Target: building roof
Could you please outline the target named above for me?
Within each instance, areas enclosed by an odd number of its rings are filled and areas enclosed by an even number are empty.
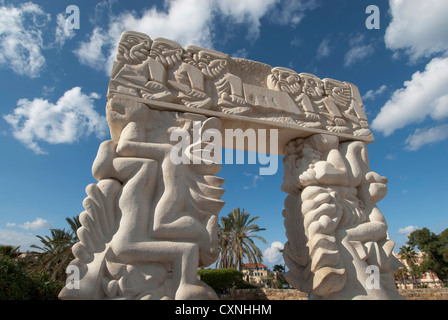
[[[267,266],[263,264],[259,263],[255,264],[256,263],[245,263],[244,267],[245,266],[247,268],[267,268]]]

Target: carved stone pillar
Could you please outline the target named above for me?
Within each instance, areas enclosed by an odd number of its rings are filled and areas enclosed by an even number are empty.
[[[284,161],[285,167],[283,191],[289,193],[286,199],[283,213],[288,241],[285,246],[284,258],[289,270],[285,277],[289,283],[299,290],[312,294],[314,299],[402,299],[395,287],[394,274],[402,264],[392,255],[394,242],[388,239],[386,221],[376,205],[387,193],[387,179],[370,170],[366,145],[359,141],[340,142],[338,137],[326,134],[317,134],[304,139],[295,139],[286,146]]]
[[[196,152],[194,156],[191,151],[205,149],[206,143],[185,150],[190,153],[183,155],[171,151],[178,140],[171,142],[170,133],[179,130],[186,135],[193,136],[193,124],[201,124],[201,131],[209,129],[220,130],[220,120],[199,115],[155,110],[142,103],[113,98],[107,104],[107,117],[111,132],[112,139],[101,144],[93,166],[93,175],[100,182],[87,186],[87,197],[84,202],[85,211],[80,216],[82,227],[78,230],[79,242],[72,249],[76,259],[70,264],[80,269],[79,289],[63,289],[59,298],[67,299],[217,299],[215,292],[197,277],[197,268],[211,265],[218,256],[217,241],[218,214],[224,203],[220,198],[224,191],[220,187],[224,180],[215,176],[220,170],[220,164],[200,161],[201,152]],[[187,157],[184,164],[174,160],[176,156]]]

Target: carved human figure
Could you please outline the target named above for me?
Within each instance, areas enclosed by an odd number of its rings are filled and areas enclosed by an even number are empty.
[[[185,49],[184,61],[200,70],[209,84],[212,84],[212,90],[209,90],[211,93],[216,90],[218,97],[217,104],[224,107],[223,112],[241,113],[244,109],[248,109],[250,108],[244,107],[245,103],[242,80],[237,76],[229,72],[228,65],[229,55],[212,50],[191,45],[184,48]]]
[[[122,214],[119,227],[110,244],[110,256],[120,267],[112,273],[118,274],[124,270],[119,264],[148,263],[172,263],[174,277],[173,282],[176,289],[175,299],[208,298],[216,298],[213,291],[203,283],[197,280],[196,271],[198,265],[208,265],[216,259],[217,255],[216,241],[217,215],[223,204],[219,199],[222,193],[210,194],[201,197],[199,187],[195,187],[194,183],[208,185],[213,184],[209,188],[218,187],[222,181],[215,177],[209,177],[203,174],[215,174],[219,169],[219,165],[202,165],[201,175],[187,176],[195,173],[183,165],[174,165],[169,156],[173,143],[169,139],[169,131],[187,125],[191,119],[179,116],[174,113],[151,110],[145,104],[115,99],[108,101],[107,116],[113,139],[102,143],[92,169],[95,178],[99,180],[113,178],[123,182],[118,204]],[[189,199],[190,194],[194,194],[194,198]],[[201,116],[190,115],[196,119]],[[217,124],[213,118],[208,120]]]
[[[290,69],[282,67],[276,67],[271,70],[271,74],[267,78],[267,87],[272,90],[287,92],[296,104],[299,111],[299,121],[303,126],[317,128],[321,127],[320,118],[313,106],[309,97],[302,90],[301,80],[299,75],[294,71]]]
[[[290,194],[285,202],[285,223],[289,240],[285,248],[285,261],[291,270],[286,279],[300,289],[313,294],[315,298],[321,297],[329,299],[401,298],[395,288],[387,285],[381,290],[374,291],[366,289],[367,276],[365,272],[368,263],[378,265],[382,279],[389,278],[385,283],[389,283],[393,273],[400,265],[392,253],[394,243],[387,238],[387,223],[375,204],[385,196],[387,179],[369,170],[367,150],[364,143],[355,141],[339,143],[339,139],[334,136],[318,134],[304,140],[300,139],[289,143],[285,160],[285,177],[282,189]],[[306,237],[306,244],[291,243],[299,239],[293,232],[300,232],[301,227]],[[302,219],[293,214],[295,209],[291,207],[294,202],[300,206]],[[300,229],[295,231],[291,228]]]
[[[347,119],[352,126],[353,135],[367,135],[371,134],[365,113],[363,109],[362,101],[357,87],[352,84],[347,83],[332,79],[323,79],[325,92],[328,97],[338,108],[345,119]]]
[[[303,92],[310,98],[313,103],[317,106],[319,114],[325,118],[327,122],[327,129],[333,132],[347,132],[350,130],[346,127],[346,123],[340,111],[333,101],[326,96],[323,81],[319,78],[311,74],[305,73],[300,73],[299,76],[302,81],[303,85]]]
[[[166,87],[167,71],[181,61],[182,51],[182,47],[177,42],[162,38],[158,38],[153,41],[145,35],[133,32],[124,32],[121,38],[119,46],[119,52],[117,56],[117,61],[114,66],[111,77],[111,84],[112,88],[116,87],[116,92],[139,96],[146,99],[165,101],[171,102],[175,97],[173,93]]]

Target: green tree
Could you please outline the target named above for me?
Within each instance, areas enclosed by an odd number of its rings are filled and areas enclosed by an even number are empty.
[[[273,266],[273,271],[275,272],[279,272],[283,273],[285,271],[285,267],[281,265],[278,264]]]
[[[246,258],[249,263],[258,263],[262,261],[263,254],[253,241],[257,239],[266,244],[266,239],[256,234],[259,232],[265,230],[265,228],[261,228],[255,223],[259,218],[258,216],[250,218],[250,214],[239,208],[232,210],[227,217],[221,217],[218,233],[219,241],[220,257],[217,262],[217,266],[220,268],[235,268],[241,271],[244,266],[243,260]]]
[[[41,246],[34,245],[30,246],[41,251],[38,255],[38,262],[34,268],[34,271],[39,272],[48,272],[52,278],[62,281],[66,278],[66,269],[70,261],[74,259],[72,252],[72,248],[75,243],[79,241],[75,231],[81,226],[79,221],[79,217],[75,217],[72,219],[67,217],[66,220],[70,226],[70,230],[66,231],[65,229],[50,229],[51,235],[49,236],[37,236],[42,244]]]
[[[408,245],[414,248],[416,247],[425,254],[420,270],[421,272],[434,271],[443,282],[448,282],[448,229],[446,229],[438,235],[426,228],[422,228],[411,233],[408,237]]]

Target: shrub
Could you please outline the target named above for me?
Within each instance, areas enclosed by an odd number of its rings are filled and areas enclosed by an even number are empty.
[[[50,278],[48,274],[42,273],[32,274],[24,267],[9,257],[0,254],[0,300],[51,300],[56,299],[59,292],[62,288],[64,284]]]
[[[235,284],[235,289],[250,289],[259,288],[259,287],[248,282],[243,280],[237,280]]]
[[[243,276],[242,272],[232,268],[225,268],[221,269],[202,269],[198,271],[198,275],[200,276],[201,280],[207,284],[217,292],[222,293],[227,292],[231,288],[235,286],[235,284],[242,280],[242,276]]]

